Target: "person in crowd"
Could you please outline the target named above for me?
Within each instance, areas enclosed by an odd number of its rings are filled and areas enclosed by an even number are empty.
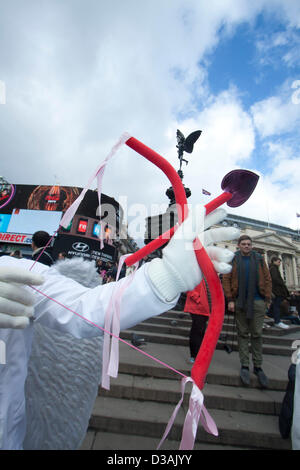
[[[184,312],[190,313],[192,321],[189,337],[190,358],[189,362],[193,364],[196,358],[204,337],[206,329],[207,323],[210,314],[209,295],[209,291],[204,278],[199,285],[192,291],[187,292],[186,301],[184,307]]]
[[[106,281],[106,274],[107,270],[106,263],[102,260],[99,257],[96,261],[96,269],[101,279],[101,283],[104,284]]]
[[[12,256],[16,258],[22,258],[22,254],[20,250],[16,250],[12,252],[11,252],[10,256]]]
[[[296,371],[296,364],[292,363],[289,367],[288,372],[288,382],[286,388],[285,394],[282,401],[279,414],[279,430],[282,438],[286,439],[290,437],[292,425],[294,410],[294,403]]]
[[[106,265],[106,271],[104,279],[104,283],[108,283],[116,281],[117,271],[117,267],[116,263],[111,262],[107,262]]]
[[[270,274],[267,266],[261,254],[254,251],[252,245],[252,239],[247,235],[242,235],[238,241],[238,250],[235,255],[232,262],[232,270],[229,274],[224,274],[222,278],[224,293],[228,303],[228,310],[235,313],[236,326],[237,330],[238,348],[241,365],[240,376],[243,384],[249,387],[250,383],[249,360],[249,334],[250,338],[254,374],[257,375],[260,384],[263,388],[267,388],[268,384],[268,380],[262,368],[263,357],[262,350],[262,335],[266,306],[270,305],[272,285]]]
[[[292,324],[296,325],[300,325],[300,314],[299,316],[300,308],[300,304],[299,306],[300,298],[300,292],[294,291],[292,291],[290,296],[289,299],[289,309],[287,313],[282,314],[282,311],[281,314],[281,319],[283,320],[287,320]]]
[[[215,247],[214,243],[239,237],[239,230],[232,227],[220,227],[200,232],[204,220],[205,229],[217,224],[225,218],[226,212],[221,208],[204,217],[205,211],[190,214],[164,249],[162,258],[156,258],[137,270],[131,282],[123,293],[125,279],[92,288],[85,287],[76,281],[63,275],[53,266],[49,267],[38,262],[6,256],[0,257],[0,339],[6,346],[7,364],[0,371],[1,418],[0,449],[22,449],[26,430],[26,403],[24,391],[28,370],[28,365],[35,336],[33,328],[39,325],[57,331],[57,335],[61,334],[69,334],[78,339],[95,337],[103,334],[107,309],[118,292],[122,295],[119,314],[121,330],[127,329],[149,318],[160,314],[174,307],[181,292],[193,290],[202,280],[202,273],[193,249],[193,241],[199,234],[217,272],[226,273],[230,272],[233,253],[228,250]],[[48,430],[35,428],[37,432],[51,433],[53,428],[50,418],[44,425]],[[89,364],[77,363],[83,373],[89,373]],[[74,409],[71,418],[74,431],[77,424],[77,414]],[[68,437],[62,431],[59,435],[60,442]],[[73,445],[75,449],[81,441],[81,435],[78,443]],[[38,382],[38,371],[34,371]],[[62,398],[58,389],[58,398]],[[38,392],[31,391],[31,396]],[[63,267],[65,263],[57,263]],[[53,352],[49,347],[49,354]],[[71,386],[68,393],[72,393]]]
[[[125,277],[126,275],[126,266],[125,262],[124,262],[121,267],[119,275],[119,279],[121,279]],[[119,266],[117,262],[116,264],[117,268]]]
[[[58,255],[58,260],[64,260],[68,257],[67,256],[66,252],[60,252]]]
[[[32,259],[41,263],[45,265],[50,266],[54,263],[52,256],[52,252],[51,247],[48,246],[47,245],[50,239],[50,235],[44,231],[38,231],[33,234],[32,239],[32,251],[33,249]],[[46,246],[48,247],[45,249]]]
[[[274,255],[271,259],[271,263],[269,268],[272,281],[272,292],[273,296],[272,305],[272,313],[274,320],[274,326],[281,329],[287,329],[290,327],[286,324],[280,320],[280,308],[283,301],[289,296],[289,292],[280,274],[279,267],[281,263],[281,259]]]
[[[300,313],[300,291],[292,291],[290,297],[290,309],[289,309],[291,314],[297,314],[299,317]]]

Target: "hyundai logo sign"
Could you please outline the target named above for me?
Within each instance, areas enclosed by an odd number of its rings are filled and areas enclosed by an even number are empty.
[[[89,246],[87,244],[80,242],[75,242],[77,243],[73,243],[72,248],[76,251],[83,253],[89,251]]]

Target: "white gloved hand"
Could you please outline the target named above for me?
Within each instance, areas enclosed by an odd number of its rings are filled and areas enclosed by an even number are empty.
[[[21,268],[0,267],[0,328],[14,328],[18,329],[27,327],[29,324],[29,318],[34,314],[34,304],[35,300],[34,295],[29,292],[19,284],[28,285],[39,285],[44,282],[43,277]]]
[[[231,267],[230,263],[234,255],[230,250],[208,245],[222,241],[235,239],[239,237],[240,233],[238,229],[231,227],[223,227],[207,230],[206,229],[211,226],[219,223],[225,218],[227,214],[225,210],[221,208],[216,210],[204,218],[205,213],[205,209],[198,206],[196,211],[189,210],[189,215],[176,231],[174,235],[166,247],[162,251],[163,255],[162,259],[156,258],[149,263],[148,271],[148,275],[155,289],[164,300],[169,301],[174,299],[182,292],[193,290],[201,281],[203,276],[196,257],[193,246],[193,242],[197,236],[205,248],[217,272],[224,274],[231,272]]]

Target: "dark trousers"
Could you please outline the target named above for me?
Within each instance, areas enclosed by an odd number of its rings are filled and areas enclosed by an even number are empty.
[[[273,299],[273,307],[272,312],[275,324],[279,323],[280,321],[280,306],[282,302],[284,299],[284,297],[278,296]]]
[[[207,322],[209,317],[205,315],[191,314],[192,323],[189,340],[190,352],[191,357],[196,358],[197,355],[202,343],[205,334]]]
[[[237,331],[238,348],[241,365],[244,366],[249,367],[249,338],[251,344],[252,358],[254,367],[261,367],[263,358],[262,353],[262,335],[265,312],[266,308],[264,300],[254,300],[253,311],[253,319],[247,319],[246,311],[240,308],[236,308],[235,316]]]

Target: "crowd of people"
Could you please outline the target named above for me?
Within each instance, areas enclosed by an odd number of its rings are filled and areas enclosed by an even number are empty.
[[[116,281],[117,278],[118,264],[117,262],[105,261],[100,258],[96,260],[96,265],[97,271],[101,279],[101,283],[104,284]],[[125,265],[123,265],[120,272],[119,277],[119,279],[123,278],[126,274],[126,270]]]

